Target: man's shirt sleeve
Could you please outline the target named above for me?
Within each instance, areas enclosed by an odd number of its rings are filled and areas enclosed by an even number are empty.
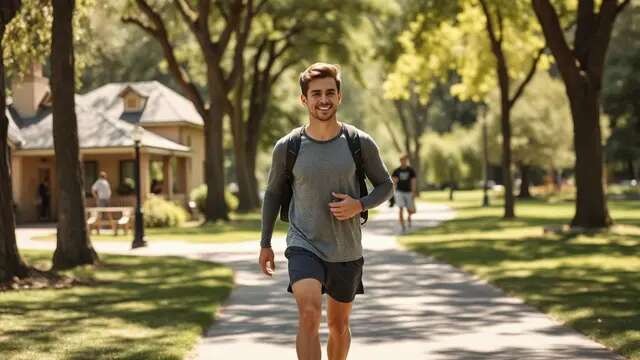
[[[274,227],[280,208],[280,201],[283,187],[286,182],[286,149],[287,143],[284,139],[280,139],[276,144],[273,150],[271,167],[268,178],[267,187],[263,200],[262,213],[262,222],[261,247],[270,247]]]
[[[360,137],[364,171],[374,187],[370,194],[360,199],[365,210],[372,209],[390,199],[393,194],[393,182],[385,165],[380,156],[378,147],[374,140],[368,135],[361,132]]]

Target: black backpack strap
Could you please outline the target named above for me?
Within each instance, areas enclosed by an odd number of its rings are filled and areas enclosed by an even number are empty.
[[[347,124],[343,124],[343,132],[346,136],[352,156],[356,166],[356,175],[359,183],[360,191],[360,198],[368,195],[368,191],[365,180],[366,176],[363,166],[363,161],[362,156],[361,145],[358,132],[356,128]],[[362,220],[361,225],[364,225],[368,219],[368,211],[366,210],[360,213]]]
[[[300,127],[291,132],[287,140],[286,167],[286,181],[282,190],[280,217],[283,222],[288,222],[288,218],[289,206],[291,201],[293,189],[293,170],[301,144],[301,139],[304,127]]]

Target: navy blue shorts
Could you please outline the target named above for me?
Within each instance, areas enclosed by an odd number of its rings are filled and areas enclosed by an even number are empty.
[[[364,259],[362,258],[353,261],[343,262],[326,262],[310,251],[300,247],[288,247],[285,252],[285,256],[288,260],[288,267],[290,282],[287,291],[293,294],[292,286],[296,281],[308,278],[317,279],[322,285],[322,294],[326,293],[336,301],[348,303],[353,301],[356,294],[364,294],[364,290],[362,279]]]

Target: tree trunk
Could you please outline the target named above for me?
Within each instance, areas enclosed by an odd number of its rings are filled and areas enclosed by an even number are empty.
[[[88,237],[85,213],[85,200],[82,171],[79,153],[78,128],[75,112],[75,103],[74,58],[72,22],[74,7],[74,0],[53,0],[53,16],[51,62],[52,66],[53,130],[59,200],[58,205],[57,245],[53,258],[53,269],[64,269],[86,264],[93,264],[97,262],[98,258]]]
[[[513,191],[513,180],[511,168],[512,161],[511,144],[511,137],[510,114],[511,106],[509,96],[509,81],[506,63],[503,52],[500,50],[499,55],[496,55],[497,59],[497,71],[499,79],[501,102],[501,129],[503,141],[502,142],[502,171],[504,187],[504,219],[510,219],[515,218],[515,201]]]
[[[530,170],[530,166],[522,164],[520,164],[520,170],[521,178],[520,191],[518,197],[519,198],[530,198],[532,197],[529,190],[530,190],[530,179],[529,174]]]
[[[17,246],[15,232],[15,222],[12,192],[12,187],[10,167],[10,156],[8,144],[8,119],[6,116],[5,70],[2,56],[0,56],[0,282],[4,282],[9,281],[15,277],[24,277],[28,275],[28,268],[20,256]],[[20,6],[20,2],[16,0],[0,5],[0,54],[3,54],[3,38],[6,25],[14,16]]]
[[[224,173],[224,169],[223,162],[224,158],[223,147],[223,128],[222,123],[223,117],[222,100],[213,102],[208,112],[208,121],[205,121],[205,169],[207,192],[205,219],[208,222],[214,222],[218,220],[229,220],[228,211],[228,207],[225,200]]]
[[[411,157],[411,163],[416,173],[416,191],[419,196],[422,183],[423,175],[422,171],[421,154],[420,155],[421,149],[421,145],[422,145],[420,140],[422,136],[423,131],[417,131],[413,138],[414,148],[413,153]]]
[[[257,209],[259,205],[257,191],[257,187],[252,189],[251,177],[255,177],[255,173],[251,174],[249,171],[248,157],[246,143],[246,127],[244,121],[243,109],[244,91],[244,79],[241,75],[234,92],[234,102],[233,111],[230,115],[231,127],[233,138],[233,144],[235,159],[236,179],[238,186],[239,196],[238,212],[245,213]],[[240,68],[243,68],[241,64],[237,64]]]
[[[627,159],[628,172],[629,172],[630,179],[636,179],[636,173],[634,163],[634,159],[632,158],[628,158],[630,159]]]
[[[257,151],[261,126],[265,113],[264,111],[259,114],[249,114],[248,126],[246,128],[246,143],[247,165],[249,176],[250,193],[255,194],[256,198],[255,200],[258,208],[261,204],[260,201],[258,184],[256,176],[256,171]],[[258,119],[251,119],[255,116],[261,117]]]
[[[554,6],[547,0],[532,0],[532,4],[548,45],[552,52],[565,85],[566,91],[569,98],[574,128],[574,143],[576,155],[575,172],[577,193],[576,198],[576,213],[570,225],[575,227],[592,228],[609,227],[612,223],[606,202],[603,179],[603,159],[599,118],[600,114],[599,100],[606,55],[614,23],[618,15],[630,1],[601,1],[598,12],[594,10],[595,2],[583,1],[578,2],[578,13],[573,48],[568,45]]]
[[[599,119],[600,114],[599,101],[599,93],[589,85],[585,80],[581,86],[575,86],[567,87],[574,125],[574,141],[576,156],[575,166],[577,195],[576,200],[576,213],[571,223],[571,227],[596,228],[607,227],[612,224],[605,198],[603,183],[603,154],[601,140],[601,131]],[[576,90],[569,92],[569,87]]]

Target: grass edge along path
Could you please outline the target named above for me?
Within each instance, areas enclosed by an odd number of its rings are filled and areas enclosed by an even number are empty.
[[[617,225],[608,231],[589,234],[543,234],[543,227],[549,225],[557,226],[568,223],[574,211],[574,203],[566,201],[551,202],[543,200],[518,201],[516,208],[517,220],[502,220],[502,201],[492,198],[492,208],[480,207],[482,196],[480,191],[456,192],[454,201],[449,203],[446,192],[425,193],[422,200],[449,205],[456,211],[456,217],[433,228],[423,229],[399,238],[400,243],[408,248],[443,261],[474,274],[504,290],[508,295],[518,297],[557,320],[568,325],[605,346],[631,359],[640,359],[640,248],[640,203],[636,201],[609,201],[609,208]]]
[[[150,257],[101,254],[101,265],[94,267],[83,267],[65,273],[93,283],[89,286],[77,286],[66,289],[46,289],[0,292],[0,353],[3,358],[18,360],[25,359],[183,359],[194,347],[202,335],[211,325],[216,311],[229,295],[233,286],[233,275],[230,268],[214,263],[175,257]],[[29,263],[39,268],[49,268],[50,252],[26,250],[21,252]]]

